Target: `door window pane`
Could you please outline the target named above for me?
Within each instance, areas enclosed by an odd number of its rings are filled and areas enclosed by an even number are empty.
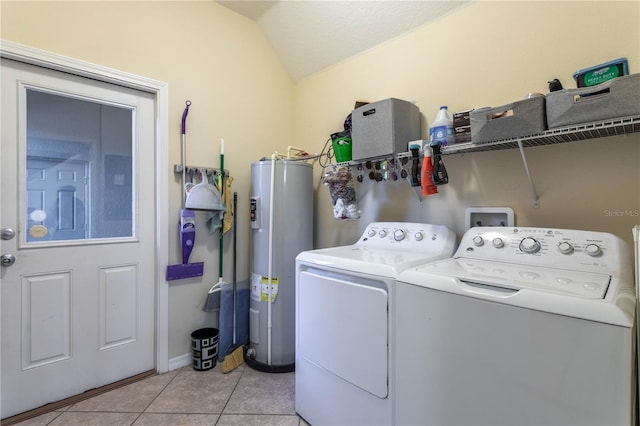
[[[129,237],[134,237],[133,214],[133,144],[134,112],[132,108],[107,104],[51,92],[27,89],[26,97],[27,101],[26,201],[27,242],[82,240]]]

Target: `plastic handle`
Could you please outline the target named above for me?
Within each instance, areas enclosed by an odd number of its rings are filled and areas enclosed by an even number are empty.
[[[191,100],[187,100],[185,103],[185,108],[182,115],[181,126],[181,134],[184,135],[186,134],[186,120],[188,113],[189,108],[191,104]]]
[[[515,295],[519,292],[519,290],[510,288],[501,287],[496,285],[492,285],[476,282],[465,280],[458,280],[460,287],[466,291],[471,293],[482,294],[487,296],[503,298]]]

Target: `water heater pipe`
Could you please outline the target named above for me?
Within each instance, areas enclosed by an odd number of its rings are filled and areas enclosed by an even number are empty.
[[[276,154],[274,153],[271,157],[270,196],[269,230],[268,247],[268,270],[267,293],[268,303],[267,326],[267,365],[272,365],[272,283],[272,273],[273,237],[274,204],[275,178],[275,172]]]
[[[634,249],[635,259],[635,271],[636,293],[636,318],[640,317],[640,225],[635,225],[632,229]],[[640,340],[640,328],[637,328],[637,334],[636,338]],[[638,357],[637,364],[636,368],[640,368],[640,357]],[[640,390],[640,383],[638,386]]]

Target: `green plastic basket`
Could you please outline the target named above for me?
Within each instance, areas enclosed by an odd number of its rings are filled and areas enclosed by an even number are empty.
[[[337,163],[351,161],[352,157],[352,140],[348,132],[342,132],[331,135],[333,148],[336,160]]]

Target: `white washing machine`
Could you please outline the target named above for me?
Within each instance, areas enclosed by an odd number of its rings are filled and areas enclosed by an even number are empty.
[[[403,308],[395,304],[394,291],[395,278],[404,269],[451,256],[455,250],[456,235],[446,227],[428,224],[412,223],[378,222],[369,225],[359,240],[353,245],[301,252],[296,259],[296,296],[295,405],[297,413],[312,425],[387,425],[393,422],[394,359],[393,348],[395,336],[392,320],[394,312]]]
[[[396,302],[404,308],[397,312],[396,327],[408,331],[396,334],[396,424],[401,425],[581,425],[635,425],[634,310],[635,295],[629,246],[617,237],[606,233],[556,229],[487,227],[470,229],[465,233],[453,258],[400,273],[396,287]]]

